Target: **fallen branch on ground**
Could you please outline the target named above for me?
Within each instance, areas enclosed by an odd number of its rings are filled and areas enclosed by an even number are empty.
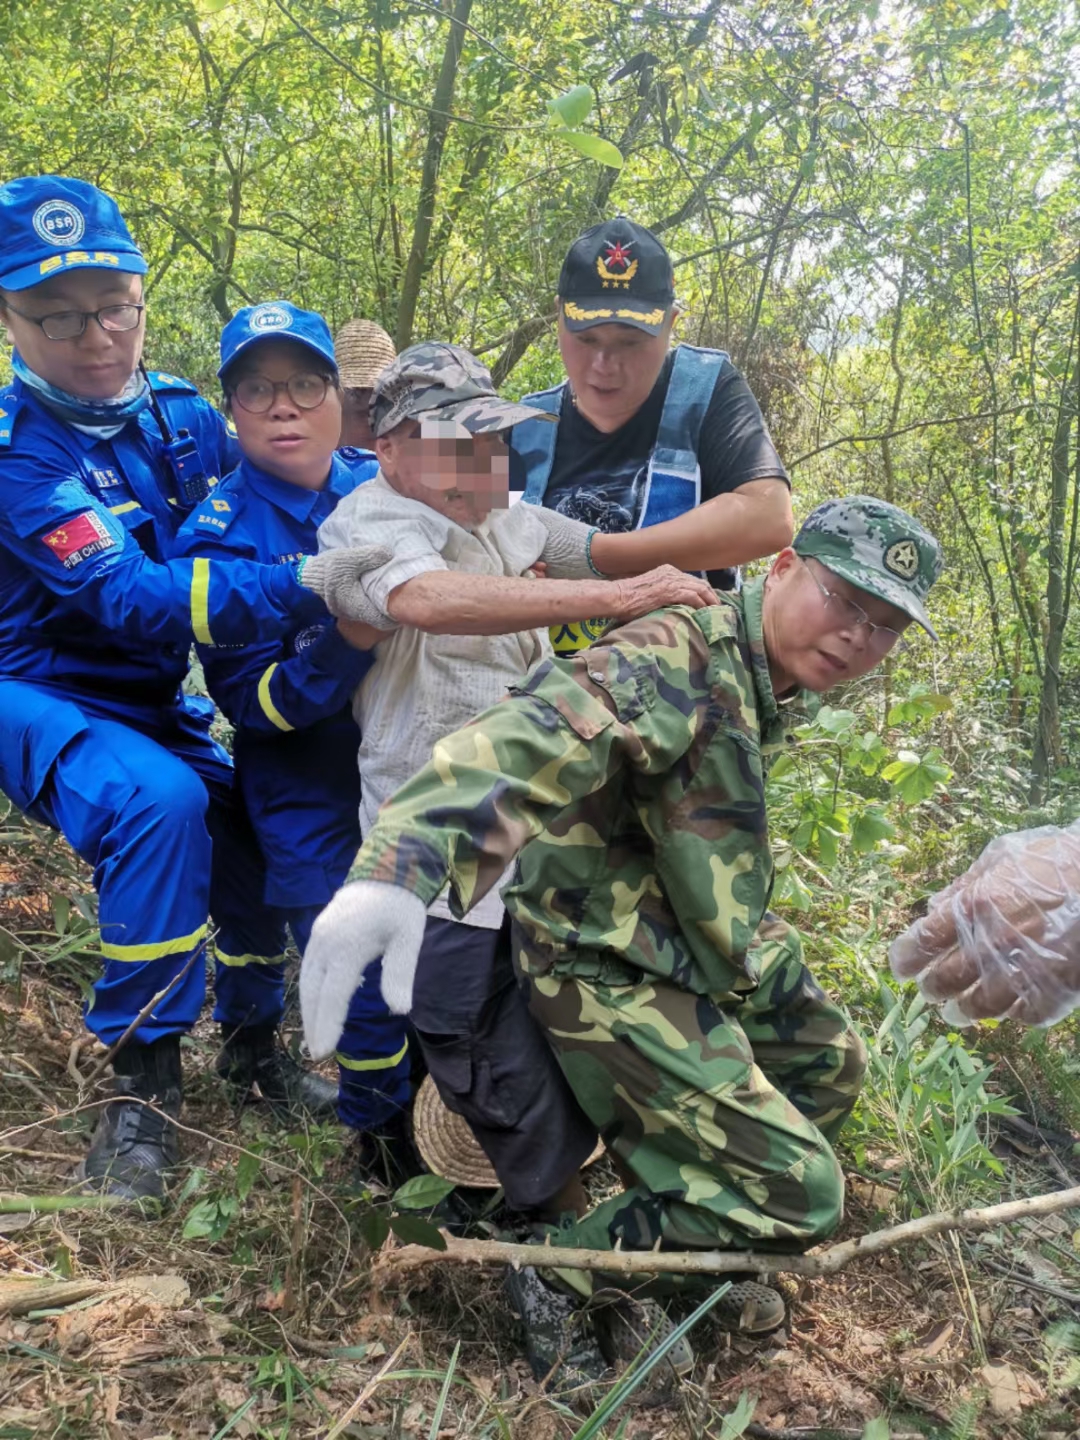
[[[784,1427],[780,1429],[772,1429],[752,1422],[746,1427],[745,1434],[753,1440],[860,1440],[865,1433],[864,1429],[838,1429],[832,1426],[794,1427]],[[921,1432],[897,1431],[890,1431],[891,1440],[926,1440]]]
[[[143,1297],[171,1308],[177,1308],[188,1301],[190,1291],[186,1281],[176,1275],[145,1275],[129,1277],[121,1281],[106,1281],[95,1279],[55,1280],[49,1277],[9,1277],[0,1279],[0,1315],[22,1315],[41,1310],[63,1308],[90,1299],[101,1300],[114,1296]]]
[[[1080,1205],[1080,1185],[1071,1189],[977,1209],[932,1214],[836,1243],[812,1254],[786,1255],[739,1251],[676,1252],[606,1251],[455,1238],[445,1232],[446,1251],[411,1244],[380,1257],[380,1270],[389,1277],[437,1262],[480,1265],[504,1265],[600,1271],[621,1274],[694,1274],[719,1275],[739,1271],[795,1274],[813,1278],[833,1274],[857,1259],[887,1251],[899,1245],[953,1231],[979,1231],[995,1228],[1025,1217],[1051,1214]]]

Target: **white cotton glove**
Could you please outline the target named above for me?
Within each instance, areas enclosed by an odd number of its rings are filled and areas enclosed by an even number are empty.
[[[322,1059],[335,1051],[344,1027],[350,1002],[369,965],[383,956],[381,992],[391,1012],[405,1015],[411,1010],[414,980],[427,918],[426,906],[416,895],[397,886],[377,881],[358,881],[341,888],[315,922],[300,968],[300,1001],[306,1043],[314,1059]]]
[[[372,546],[327,551],[307,558],[299,569],[298,578],[301,585],[317,593],[335,617],[362,622],[384,631],[392,623],[368,597],[362,586],[361,577],[369,571],[380,568],[394,557],[385,546]]]
[[[529,506],[530,512],[548,531],[548,539],[540,558],[545,562],[549,579],[596,579],[601,573],[592,566],[589,556],[590,536],[601,533],[594,527],[541,506]]]

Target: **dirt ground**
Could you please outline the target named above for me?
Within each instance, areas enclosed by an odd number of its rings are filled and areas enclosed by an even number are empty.
[[[111,1440],[216,1440],[220,1437],[512,1437],[517,1440],[571,1440],[583,1417],[537,1392],[495,1272],[431,1266],[397,1290],[372,1279],[372,1259],[360,1235],[363,1216],[387,1200],[358,1181],[339,1131],[283,1134],[257,1106],[235,1114],[213,1070],[215,1035],[206,1021],[185,1052],[184,1158],[189,1181],[161,1218],[82,1208],[44,1213],[13,1209],[11,1197],[76,1196],[72,1173],[107,1087],[91,1077],[101,1053],[82,1028],[75,968],[42,947],[55,941],[55,910],[24,867],[0,873],[0,947],[7,980],[0,992],[0,1440],[101,1436]],[[893,1435],[1055,1440],[1080,1437],[1080,1327],[1071,1348],[1053,1341],[1080,1320],[1080,1209],[977,1239],[944,1237],[866,1260],[827,1280],[779,1279],[791,1304],[787,1328],[755,1344],[720,1333],[706,1321],[691,1336],[698,1360],[692,1376],[648,1405],[631,1403],[600,1433],[625,1440],[861,1437],[869,1421],[885,1416]],[[1005,1198],[1080,1184],[1080,1161],[1061,1140],[1002,1129],[995,1149],[1006,1170]],[[885,1155],[874,1177],[850,1173],[846,1236],[905,1219]],[[744,1397],[740,1421],[723,1428]],[[602,1164],[593,1183],[612,1183]]]

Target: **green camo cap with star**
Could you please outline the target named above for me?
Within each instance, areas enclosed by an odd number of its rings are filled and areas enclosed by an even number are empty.
[[[938,638],[925,609],[926,596],[943,569],[940,543],[926,528],[899,507],[871,496],[855,495],[826,501],[811,511],[792,544],[799,556],[816,558],[821,564],[853,585],[903,610],[934,639]]]
[[[407,419],[437,422],[439,431],[449,436],[502,432],[525,420],[558,418],[534,408],[503,400],[496,391],[489,370],[466,349],[443,342],[421,342],[406,349],[378,375],[372,390],[369,419],[376,438],[384,435]]]

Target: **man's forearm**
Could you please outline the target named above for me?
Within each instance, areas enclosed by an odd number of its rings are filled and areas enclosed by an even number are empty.
[[[718,496],[671,521],[626,533],[593,535],[591,555],[596,568],[611,578],[628,576],[664,563],[686,570],[714,570],[743,564],[772,554],[790,544],[793,532],[790,492],[785,482],[778,478],[753,482],[732,492]]]
[[[522,578],[479,575],[458,571],[430,571],[404,583],[391,593],[388,604],[389,615],[400,624],[435,634],[496,635],[586,619],[609,612],[615,598],[613,588],[604,580],[535,580]]]

